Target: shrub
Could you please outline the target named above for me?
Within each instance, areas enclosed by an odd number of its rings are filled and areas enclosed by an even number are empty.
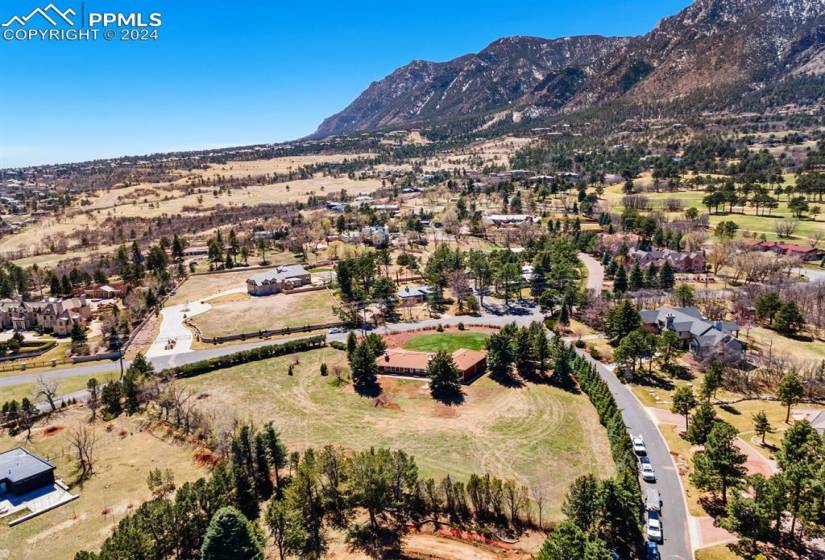
[[[220,369],[232,367],[246,363],[268,359],[274,357],[310,350],[325,346],[325,335],[317,336],[289,341],[282,344],[264,346],[210,359],[200,361],[168,369],[163,372],[164,375],[181,378],[192,377]]]
[[[439,323],[437,326],[436,331],[439,332],[443,332],[444,330],[443,326]]]
[[[591,357],[597,361],[601,360],[602,356],[600,351],[596,348],[591,347],[590,352]]]
[[[586,347],[586,342],[580,339],[574,343],[576,348],[582,349]]]
[[[465,326],[463,322],[459,322],[457,328],[459,329],[457,330],[463,331],[465,330]]]
[[[333,341],[331,342],[330,342],[329,346],[337,350],[343,351],[347,351],[347,347],[345,343],[340,341]]]

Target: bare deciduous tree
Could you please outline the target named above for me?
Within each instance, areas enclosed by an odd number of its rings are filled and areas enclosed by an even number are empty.
[[[95,432],[85,426],[81,426],[69,434],[69,442],[74,451],[80,473],[80,481],[85,480],[93,474],[95,461],[96,439]]]
[[[40,376],[37,381],[35,397],[36,399],[42,397],[50,404],[51,412],[55,412],[57,408],[55,400],[57,399],[59,385],[56,380],[50,380]]]

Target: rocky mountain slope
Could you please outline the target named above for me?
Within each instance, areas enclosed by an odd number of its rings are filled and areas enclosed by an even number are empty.
[[[552,39],[509,37],[495,41],[480,52],[441,63],[414,61],[368,87],[350,106],[322,122],[316,134],[325,135],[414,125],[507,110],[534,117],[581,110],[620,98],[632,103],[657,103],[684,99],[699,91],[720,90],[734,103],[736,96],[752,92],[769,83],[795,76],[825,73],[825,0],[698,0],[677,15],[662,20],[656,28],[641,37],[625,38],[587,36]]]

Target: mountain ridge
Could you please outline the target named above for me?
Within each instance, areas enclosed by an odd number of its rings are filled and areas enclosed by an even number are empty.
[[[346,108],[324,120],[314,135],[318,136],[414,126],[508,110],[532,118],[579,111],[622,98],[632,103],[673,102],[705,88],[732,91],[731,104],[737,95],[758,90],[767,83],[795,76],[825,74],[825,0],[698,0],[678,13],[662,19],[648,34],[632,37],[611,37],[588,35],[548,39],[526,36],[505,37],[494,41],[477,53],[470,53],[445,62],[413,61],[372,84]]]

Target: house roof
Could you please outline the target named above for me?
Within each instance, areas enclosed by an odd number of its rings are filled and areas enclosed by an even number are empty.
[[[739,330],[738,323],[731,321],[716,321],[712,322],[705,320],[697,308],[683,308],[664,306],[656,310],[643,310],[639,313],[643,324],[667,325],[668,316],[673,318],[672,329],[680,333],[689,332],[693,339],[695,339],[699,346],[705,348],[719,343],[729,345],[737,345],[741,347],[741,343],[730,334]]]
[[[253,275],[248,278],[247,282],[252,282],[259,284],[276,281],[282,281],[295,277],[308,275],[309,273],[302,265],[298,264],[278,266],[277,268]]]
[[[383,367],[402,368],[423,371],[427,370],[429,362],[436,354],[428,352],[413,351],[397,348],[393,348],[387,350],[383,355],[376,358],[376,362]],[[459,349],[452,353],[452,358],[456,366],[461,372],[471,368],[487,357],[484,352],[467,349]]]
[[[411,298],[425,296],[431,294],[433,290],[428,286],[421,285],[423,286],[406,287],[396,293],[396,296],[401,299]]]
[[[15,483],[23,481],[42,473],[56,468],[54,465],[44,459],[22,447],[17,447],[0,454],[0,480],[7,480],[11,483]]]

